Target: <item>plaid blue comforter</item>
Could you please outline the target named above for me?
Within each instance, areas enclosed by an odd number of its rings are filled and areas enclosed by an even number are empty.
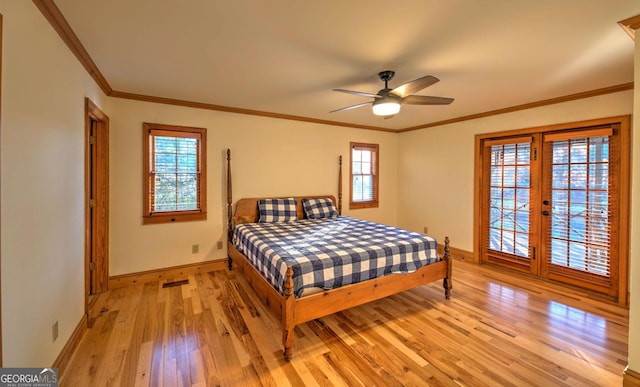
[[[273,285],[282,294],[284,290],[284,278],[288,266],[292,266],[295,296],[300,297],[305,288],[319,287],[327,290],[393,273],[410,273],[425,265],[439,261],[436,239],[424,235],[380,224],[342,216],[337,218],[306,220],[275,223],[248,223],[237,225],[234,230],[233,242],[236,249],[250,259],[253,264]]]

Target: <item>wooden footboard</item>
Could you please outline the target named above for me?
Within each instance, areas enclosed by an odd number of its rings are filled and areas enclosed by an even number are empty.
[[[445,237],[445,252],[440,261],[430,265],[424,266],[412,273],[402,274],[393,274],[298,298],[293,296],[293,282],[291,268],[287,270],[284,295],[280,294],[259,272],[250,262],[248,258],[238,251],[233,245],[229,245],[230,262],[236,263],[238,269],[244,276],[261,300],[281,322],[283,331],[284,359],[291,360],[294,341],[294,326],[310,321],[395,294],[442,279],[446,298],[450,299],[451,285],[451,271],[452,265],[449,253],[449,239]]]
[[[294,320],[296,325],[370,302],[445,278],[448,264],[445,260],[430,265],[424,266],[412,273],[402,274],[393,274],[349,285],[296,299],[296,304]]]

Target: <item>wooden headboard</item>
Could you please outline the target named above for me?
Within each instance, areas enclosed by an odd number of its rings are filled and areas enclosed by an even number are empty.
[[[266,198],[244,198],[237,201],[235,212],[232,218],[235,225],[236,224],[257,222],[259,217],[258,208],[258,201],[261,199],[268,199]],[[302,199],[307,198],[330,198],[336,206],[336,198],[331,195],[315,195],[313,196],[301,196],[297,197],[293,196],[283,197],[276,197],[279,198],[289,198],[294,197],[297,201],[297,213],[298,219],[304,219],[305,215],[302,203]]]

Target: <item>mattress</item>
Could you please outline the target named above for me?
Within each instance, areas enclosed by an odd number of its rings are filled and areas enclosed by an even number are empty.
[[[297,220],[292,222],[258,223],[243,223],[234,227],[233,242],[236,249],[247,257],[263,276],[282,294],[287,268],[291,267],[293,272],[294,296],[299,297],[315,288],[328,290],[394,273],[411,273],[423,266],[439,261],[436,239],[425,235],[377,223],[344,216],[334,218]]]

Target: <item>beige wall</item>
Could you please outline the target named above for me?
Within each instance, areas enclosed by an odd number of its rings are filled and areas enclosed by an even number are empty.
[[[226,259],[226,167],[225,152],[228,147],[232,149],[233,194],[234,202],[241,197],[331,194],[337,197],[338,157],[343,154],[343,213],[392,225],[396,224],[397,168],[397,134],[380,132],[180,107],[113,98],[109,98],[109,109],[111,113],[110,228],[110,276],[217,259]],[[207,128],[207,201],[208,217],[207,221],[151,225],[142,225],[142,122],[201,127]],[[349,146],[350,141],[376,143],[380,145],[380,209],[348,210]],[[191,244],[200,244],[200,254],[191,254]],[[215,243],[220,240],[225,241],[225,249],[218,250]]]
[[[1,140],[2,182],[1,252],[2,262],[2,325],[4,366],[39,367],[51,365],[84,314],[84,214],[83,210],[84,182],[84,97],[89,97],[100,106],[106,101],[103,94],[31,1],[0,0],[0,11],[4,16],[2,84],[2,136]],[[52,343],[52,325],[57,319],[59,323],[59,338]]]

